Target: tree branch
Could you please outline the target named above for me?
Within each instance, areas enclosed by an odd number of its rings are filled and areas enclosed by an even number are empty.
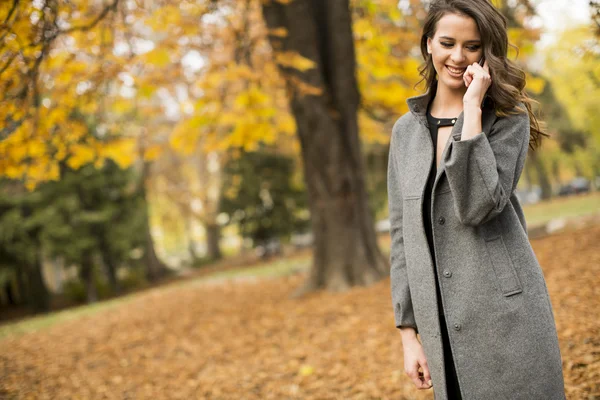
[[[105,7],[102,11],[96,18],[96,19],[87,25],[76,26],[65,30],[59,30],[56,35],[53,39],[59,35],[63,34],[67,34],[76,31],[88,31],[92,29],[111,11],[115,11],[120,0],[113,0],[113,3]]]
[[[19,3],[19,0],[13,0],[13,4],[5,20],[2,24],[2,28],[5,28],[17,7]],[[4,32],[0,38],[1,43],[4,39],[6,35],[10,30],[9,28],[6,32]]]

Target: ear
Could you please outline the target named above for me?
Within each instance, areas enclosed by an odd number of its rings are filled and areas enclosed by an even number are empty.
[[[431,46],[431,42],[432,42],[431,38],[428,37],[427,40],[427,53],[430,54],[432,53]]]

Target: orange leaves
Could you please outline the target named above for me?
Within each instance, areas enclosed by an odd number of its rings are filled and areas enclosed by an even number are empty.
[[[287,78],[292,87],[297,90],[300,96],[305,96],[309,95],[314,96],[320,96],[323,92],[322,88],[311,85],[305,82],[301,79],[295,76],[292,76]]]
[[[271,2],[274,2],[286,5],[291,3],[291,2],[295,0],[261,0],[262,3],[267,4]]]
[[[267,33],[271,36],[280,37],[278,38],[283,38],[288,36],[288,30],[282,27],[278,27],[280,28],[269,29]]]
[[[302,56],[297,52],[289,51],[284,52],[275,52],[274,54],[275,62],[285,67],[296,69],[300,71],[304,71],[315,68],[316,64],[314,61]]]
[[[278,131],[288,135],[292,135],[296,133],[297,128],[295,120],[290,114],[283,114],[277,118],[276,122]]]
[[[163,147],[159,145],[152,145],[144,150],[143,159],[146,161],[152,161],[157,159],[161,155],[163,151]]]
[[[238,277],[234,280],[210,279],[184,283],[176,289],[162,287],[131,295],[131,300],[118,303],[108,312],[94,313],[25,335],[4,337],[0,343],[0,369],[4,370],[3,387],[8,398],[26,398],[29,393],[44,393],[50,398],[62,399],[107,397],[145,399],[179,398],[266,399],[322,399],[335,397],[341,399],[432,399],[431,392],[418,391],[403,372],[402,342],[394,323],[389,298],[389,278],[368,287],[356,287],[344,293],[321,292],[293,299],[289,296],[306,278],[305,268],[310,264],[310,252],[293,259],[277,259],[268,268],[282,270],[296,268],[302,271],[287,277],[258,280],[254,276]],[[600,372],[600,321],[597,316],[600,300],[598,295],[600,254],[597,250],[600,227],[594,226],[533,241],[533,247],[542,267],[556,319],[563,361],[567,399],[587,399],[600,397],[598,378]],[[253,260],[249,256],[235,261],[249,268]],[[226,262],[217,267],[222,272],[236,267]]]

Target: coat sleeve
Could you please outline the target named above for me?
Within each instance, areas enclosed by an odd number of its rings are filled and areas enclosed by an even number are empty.
[[[417,330],[413,309],[406,268],[406,262],[404,249],[403,230],[402,224],[403,218],[403,198],[398,168],[395,153],[395,133],[393,132],[390,146],[390,150],[388,160],[388,175],[387,180],[391,242],[390,261],[391,267],[390,271],[391,287],[391,294],[396,327],[411,327]]]
[[[455,214],[462,224],[472,226],[483,224],[501,213],[509,201],[519,179],[526,159],[530,134],[529,116],[526,112],[498,118],[492,126],[488,135],[483,132],[467,140],[461,140],[453,137],[445,157],[445,170],[454,201]]]

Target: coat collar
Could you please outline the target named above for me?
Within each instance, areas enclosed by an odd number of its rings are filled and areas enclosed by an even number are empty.
[[[427,111],[430,103],[437,89],[437,83],[435,83],[423,94],[408,98],[406,101],[410,111],[416,118],[418,122],[427,128],[429,127],[427,116]],[[463,112],[461,112],[455,124],[452,129],[452,135],[457,140],[459,140],[461,134],[464,116]]]
[[[430,102],[434,96],[437,89],[437,82],[434,82],[431,87],[427,89],[425,93],[408,98],[406,102],[410,111],[417,119],[421,124],[428,128],[427,110]],[[461,112],[457,119],[456,123],[452,130],[452,135],[456,140],[460,140],[460,137],[465,113]],[[484,97],[482,104],[482,112],[485,113],[493,109],[491,98],[490,99],[487,93]]]
[[[414,115],[420,118],[426,118],[426,114],[429,103],[433,96],[435,89],[435,85],[430,88],[423,94],[408,98],[406,101],[409,109]]]

